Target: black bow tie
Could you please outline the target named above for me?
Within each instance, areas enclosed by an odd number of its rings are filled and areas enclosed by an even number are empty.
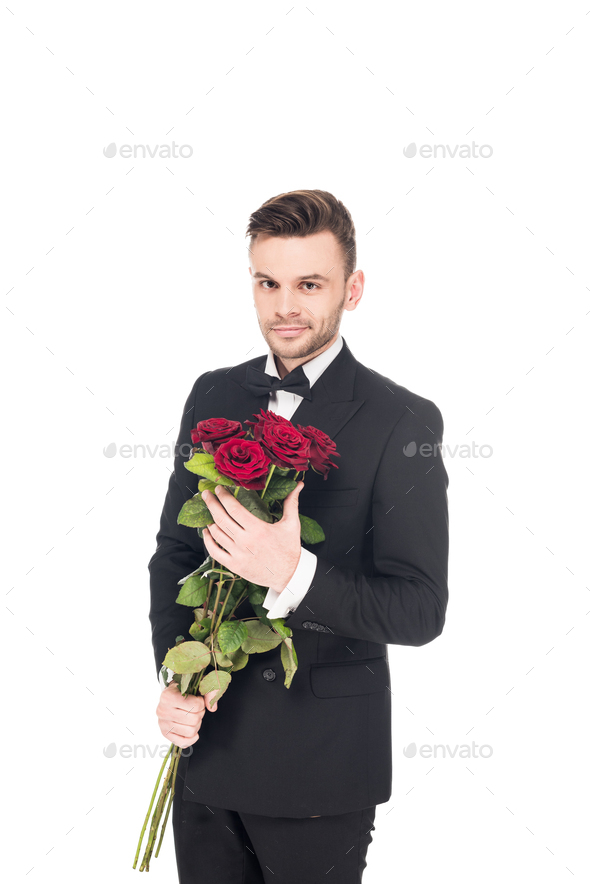
[[[245,380],[243,386],[256,396],[268,395],[278,390],[284,390],[311,400],[311,389],[309,381],[301,365],[288,374],[282,380],[278,377],[272,376],[252,366],[248,366]]]

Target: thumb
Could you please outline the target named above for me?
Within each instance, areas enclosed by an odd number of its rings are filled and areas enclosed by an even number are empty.
[[[216,711],[217,707],[217,701],[211,706],[212,699],[218,692],[216,689],[205,694],[205,704],[208,711]]]
[[[289,519],[298,517],[298,513],[299,495],[304,486],[304,481],[299,480],[295,489],[292,490],[285,498],[283,502],[283,518],[286,517]]]

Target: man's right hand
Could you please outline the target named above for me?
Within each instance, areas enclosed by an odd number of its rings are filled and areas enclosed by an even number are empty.
[[[177,682],[172,682],[167,688],[163,690],[156,711],[160,730],[165,738],[177,746],[185,748],[194,744],[200,738],[198,733],[205,711],[205,700],[207,703],[207,709],[214,712],[217,708],[217,702],[210,708],[211,699],[218,691],[212,691],[204,696],[182,695]]]

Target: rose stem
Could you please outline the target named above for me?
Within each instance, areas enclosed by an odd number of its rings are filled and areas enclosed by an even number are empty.
[[[153,848],[153,844],[157,833],[157,829],[160,821],[169,786],[169,782],[172,770],[173,764],[171,763],[166,774],[161,793],[158,800],[153,816],[150,828],[149,836],[140,871],[147,867],[149,871],[149,862]]]
[[[162,774],[169,756],[173,749],[174,745],[171,743],[166,756],[161,767],[152,796],[151,800],[141,832],[133,866],[135,870],[143,838],[147,824],[155,798]]]
[[[237,576],[235,576],[232,581],[225,598],[223,604],[219,617],[218,623],[221,623],[226,604],[233,589]]]
[[[241,594],[238,599],[227,618],[229,621],[234,614],[234,613],[239,605],[240,605],[247,593],[247,589],[245,589]]]
[[[161,830],[159,842],[155,853],[155,857],[158,857],[164,834],[173,799],[175,792],[175,788],[177,772],[181,751],[180,747],[175,747],[179,750],[176,754],[171,781],[171,785],[166,812]]]
[[[214,623],[221,590],[224,580],[220,577],[217,585],[218,587],[217,594],[214,606],[212,613],[211,622],[211,635],[213,635],[214,629]]]
[[[272,464],[270,468],[264,488],[261,494],[260,495],[260,499],[263,499],[269,483],[275,469],[275,464]]]
[[[207,595],[204,608],[205,612],[205,617],[208,611],[209,605],[210,596],[213,583],[213,578],[209,578],[209,583]],[[212,559],[212,566],[215,567],[215,561],[216,560]]]

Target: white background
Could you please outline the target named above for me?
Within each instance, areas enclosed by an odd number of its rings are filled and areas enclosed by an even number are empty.
[[[301,188],[329,189],[353,213],[366,289],[358,310],[344,316],[342,331],[356,359],[437,403],[444,417],[451,529],[450,599],[444,633],[428,646],[390,648],[394,715],[394,791],[390,803],[379,806],[364,882],[426,882],[443,874],[458,882],[557,882],[588,879],[588,576],[587,365],[590,277],[588,254],[588,3],[335,3],[106,2],[12,2],[0,12],[3,96],[2,339],[4,385],[3,480],[5,605],[2,636],[4,730],[3,803],[14,823],[1,862],[13,882],[131,881],[136,842],[159,763],[133,746],[166,746],[153,715],[159,694],[149,628],[148,568],[173,457],[104,457],[109,443],[173,447],[185,399],[199,373],[266,352],[252,305],[244,232],[251,212],[274,194]],[[171,144],[193,146],[191,159],[105,159],[107,144]],[[405,145],[490,144],[491,158],[405,158]],[[176,881],[171,826],[149,876],[156,881]],[[491,757],[423,757],[424,747],[473,745],[492,747]],[[413,742],[420,751],[411,759],[402,751]],[[102,754],[114,742],[115,758]]]

